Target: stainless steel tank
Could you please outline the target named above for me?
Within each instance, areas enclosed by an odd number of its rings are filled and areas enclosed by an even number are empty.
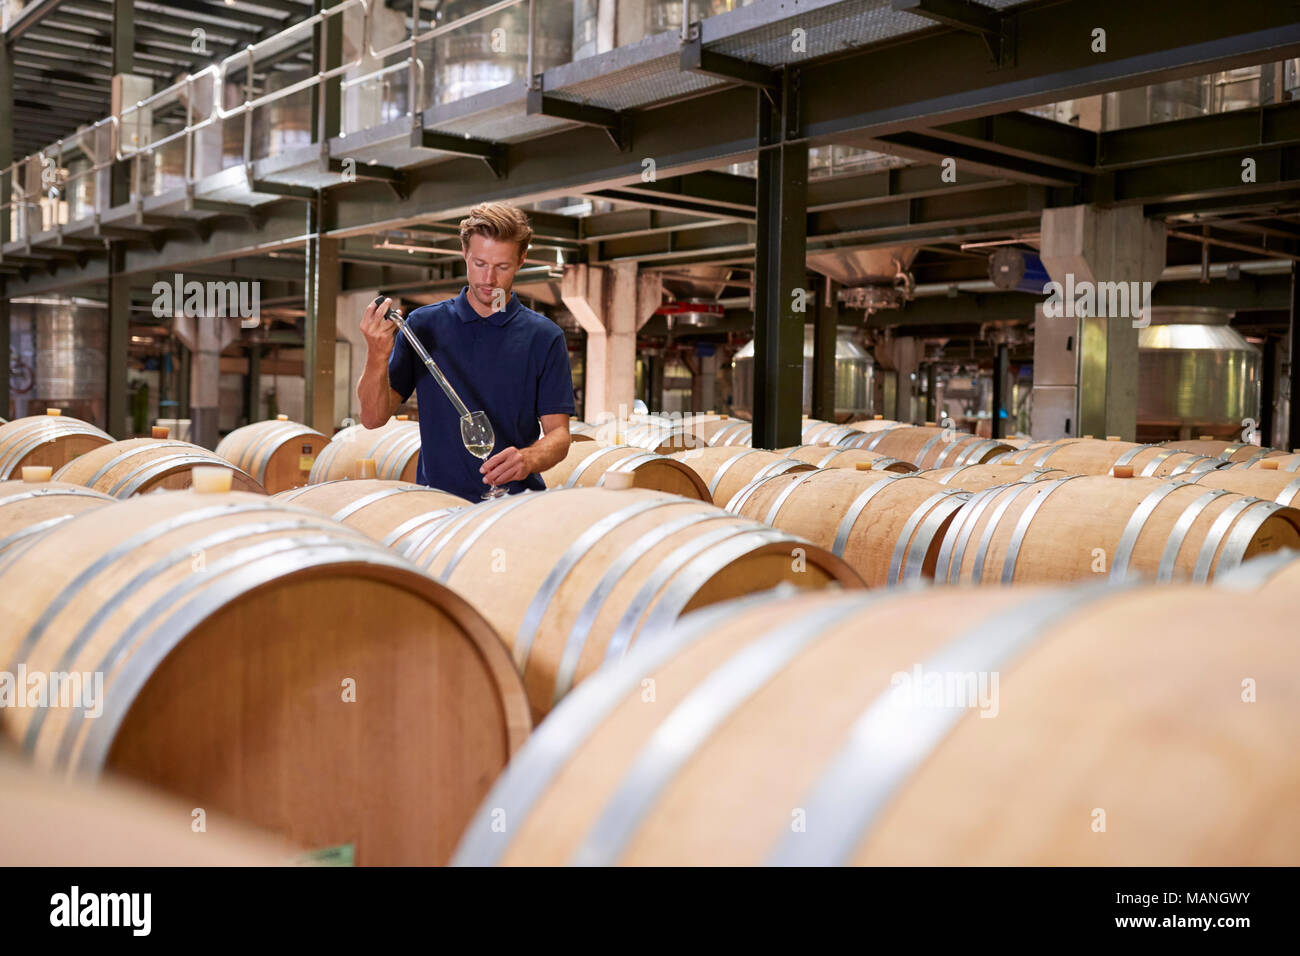
[[[1138,438],[1145,441],[1194,438],[1206,433],[1221,438],[1239,437],[1243,429],[1259,421],[1261,352],[1228,325],[1232,312],[1198,307],[1155,307],[1150,310],[1150,325],[1139,330]]]
[[[104,428],[106,411],[108,325],[107,311],[103,303],[77,298],[44,297],[12,300],[10,313],[16,327],[29,329],[34,341],[31,347],[32,382],[26,411],[39,413],[48,407],[58,407],[70,415]]]
[[[430,62],[424,47],[419,51],[431,73],[432,103],[446,104],[528,78],[528,6],[526,2],[452,30],[433,39],[434,55]],[[532,69],[535,74],[571,60],[574,8],[571,3],[558,0],[540,0],[535,4],[536,28]],[[453,0],[444,5],[436,19],[440,24],[451,23],[483,7],[481,0]]]
[[[841,331],[837,334],[835,365],[835,417],[839,420],[873,414],[872,404],[874,364],[869,354],[853,340],[852,332]],[[753,369],[754,347],[752,339],[735,354],[732,364],[733,411],[740,417],[747,418],[752,417],[753,403]],[[804,346],[804,370],[802,396],[803,414],[810,415],[812,406],[813,350],[813,328],[805,325]]]
[[[615,3],[603,3],[599,0],[573,0],[573,60],[582,59],[618,46],[628,45],[648,36],[666,32],[677,32],[681,30],[682,0],[619,0]],[[690,15],[693,22],[751,4],[755,0],[690,0]]]
[[[292,148],[310,145],[312,140],[311,125],[312,90],[308,87],[274,100],[253,111],[253,158],[272,157]],[[313,75],[314,71],[305,68],[273,72],[267,81],[267,93],[285,89]]]

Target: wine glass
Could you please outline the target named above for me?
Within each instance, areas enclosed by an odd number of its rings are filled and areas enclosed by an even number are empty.
[[[476,411],[460,418],[460,426],[463,443],[470,453],[484,461],[491,455],[495,441],[494,431],[484,411]],[[508,494],[507,489],[493,484],[480,500],[489,500]]]

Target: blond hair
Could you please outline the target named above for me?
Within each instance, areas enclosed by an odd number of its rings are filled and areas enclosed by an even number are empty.
[[[471,236],[478,235],[497,241],[512,241],[517,243],[521,258],[530,245],[533,234],[530,222],[522,210],[512,204],[504,202],[487,202],[473,206],[467,218],[460,222],[460,236],[463,250],[467,250]]]

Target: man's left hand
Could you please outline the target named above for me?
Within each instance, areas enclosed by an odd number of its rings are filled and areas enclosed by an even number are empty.
[[[532,472],[524,451],[512,446],[504,449],[486,460],[479,470],[484,476],[485,484],[503,485],[509,482],[524,479]]]

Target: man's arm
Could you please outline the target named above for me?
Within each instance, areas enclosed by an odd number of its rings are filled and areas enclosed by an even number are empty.
[[[526,478],[529,474],[544,472],[562,460],[568,452],[570,444],[569,415],[565,414],[548,414],[540,417],[544,434],[533,444],[523,449],[508,447],[485,461],[479,470],[484,476],[485,483],[499,485]]]
[[[397,324],[385,318],[393,300],[387,298],[380,306],[372,302],[367,306],[361,322],[361,330],[367,346],[366,362],[357,387],[361,424],[366,428],[377,428],[383,426],[403,402],[403,397],[390,386],[389,363],[393,350]]]

